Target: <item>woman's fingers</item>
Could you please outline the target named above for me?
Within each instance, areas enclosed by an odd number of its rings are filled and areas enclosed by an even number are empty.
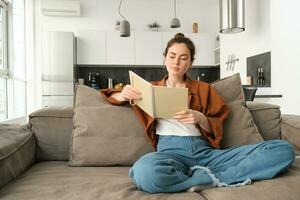
[[[184,110],[180,111],[174,114],[177,115],[189,114],[191,112],[188,110]]]
[[[192,117],[192,113],[188,110],[182,110],[184,111],[180,111],[176,113],[174,113],[176,114],[172,117],[179,120],[182,119]]]
[[[184,123],[195,124],[196,123],[194,119],[195,118],[184,118],[186,119],[177,120],[180,122]]]
[[[199,122],[199,116],[198,118],[199,112],[194,110],[188,109],[190,110],[185,110],[177,112],[173,117],[175,119],[179,121],[179,122],[186,123],[194,123],[194,124]]]
[[[122,91],[123,96],[125,99],[132,100],[138,100],[142,99],[141,93],[135,88],[129,85],[126,85]]]
[[[130,85],[126,85],[125,89],[130,91],[138,95],[142,95],[141,94],[137,89]]]

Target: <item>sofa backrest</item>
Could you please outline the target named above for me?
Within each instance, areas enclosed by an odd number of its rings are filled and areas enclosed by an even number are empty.
[[[67,107],[64,108],[60,107],[50,107],[38,110],[29,115],[29,123],[33,132],[34,132],[37,143],[36,156],[36,161],[54,161],[52,160],[61,161],[67,161],[69,158],[70,139],[73,128],[73,107]]]
[[[50,108],[44,108],[36,111],[29,116],[29,123],[33,132],[34,132],[37,143],[36,157],[37,161],[69,161],[70,144],[71,134],[73,130],[73,107],[59,108],[52,107]],[[247,102],[247,106],[251,113],[254,121],[257,126],[259,131],[264,139],[265,140],[276,139],[280,139],[280,125],[281,119],[279,106],[264,103],[252,102]]]
[[[280,139],[281,129],[281,113],[280,108],[278,105],[268,104],[269,103],[255,102],[247,101],[246,103],[247,107],[250,111],[254,121],[260,133],[264,140]]]

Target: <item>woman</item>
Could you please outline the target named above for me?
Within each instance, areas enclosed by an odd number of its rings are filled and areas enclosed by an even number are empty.
[[[222,99],[210,85],[200,81],[192,80],[186,75],[194,60],[195,48],[191,40],[179,32],[168,43],[164,53],[165,58],[164,63],[169,74],[160,81],[152,82],[152,84],[170,87],[186,87],[189,91],[189,109],[181,111],[175,114],[173,119],[154,119],[141,110],[138,106],[133,105],[134,110],[141,122],[152,144],[157,151],[152,153],[146,154],[137,161],[130,170],[129,175],[140,190],[151,193],[184,191],[190,188],[192,192],[196,185],[201,188],[207,186],[236,186],[250,184],[252,180],[259,180],[271,178],[289,166],[294,160],[294,152],[290,144],[281,140],[277,140],[262,142],[256,144],[237,147],[225,150],[220,150],[219,146],[223,133],[223,121],[227,117],[229,110]],[[103,92],[107,100],[113,104],[120,105],[125,102],[138,100],[142,98],[140,92],[128,84],[120,91],[107,90]]]

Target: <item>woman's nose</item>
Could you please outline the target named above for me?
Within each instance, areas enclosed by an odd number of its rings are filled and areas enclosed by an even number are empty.
[[[180,58],[175,58],[174,61],[174,63],[178,65],[180,60],[178,59]]]

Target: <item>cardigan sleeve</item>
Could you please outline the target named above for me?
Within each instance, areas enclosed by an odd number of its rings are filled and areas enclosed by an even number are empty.
[[[228,106],[227,106],[222,98],[218,95],[216,90],[211,86],[209,86],[207,95],[206,100],[206,105],[203,106],[203,111],[202,109],[203,114],[207,117],[209,125],[211,129],[211,133],[206,131],[200,127],[201,131],[204,135],[206,139],[210,142],[210,144],[216,148],[220,148],[220,143],[223,136],[223,123],[224,121],[227,117],[230,111]]]
[[[114,94],[123,91],[120,89],[101,89],[100,91],[100,95],[102,95],[106,101],[114,105],[124,105],[128,103],[127,101],[121,102],[112,97],[110,97]]]

